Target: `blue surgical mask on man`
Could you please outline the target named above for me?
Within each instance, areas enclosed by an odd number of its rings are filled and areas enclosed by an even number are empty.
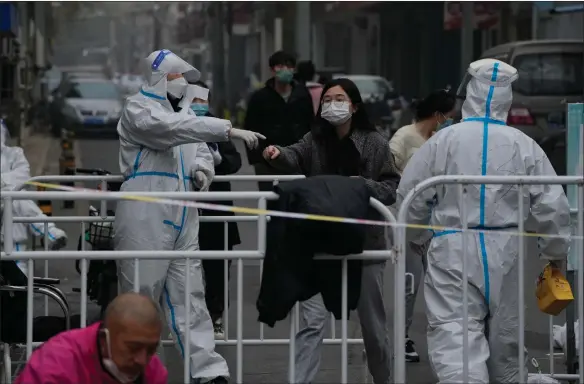
[[[203,116],[207,114],[209,110],[209,108],[208,104],[194,103],[192,105],[191,103],[191,108],[196,115],[199,116]]]
[[[290,83],[293,79],[294,74],[293,71],[287,68],[281,68],[276,71],[275,76],[277,80],[283,83]]]

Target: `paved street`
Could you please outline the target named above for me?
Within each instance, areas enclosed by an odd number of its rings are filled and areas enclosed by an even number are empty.
[[[549,369],[545,356],[548,352],[548,318],[538,311],[534,293],[534,282],[541,269],[542,263],[537,260],[537,254],[532,242],[526,254],[526,344],[531,357],[538,358],[543,371],[548,373]],[[244,350],[243,365],[244,379],[245,383],[287,383],[288,346],[263,346],[257,347],[245,346]],[[78,166],[102,168],[118,172],[118,143],[114,140],[79,140],[76,144]],[[257,314],[255,303],[259,289],[259,267],[257,261],[244,264],[244,273],[243,332],[244,338],[259,338],[259,326],[256,320]],[[421,363],[408,365],[408,383],[426,383],[434,381],[426,354],[424,301],[422,291],[417,303],[414,323],[409,336],[416,341],[422,359]],[[79,294],[71,292],[74,287],[80,287],[79,278],[72,261],[51,262],[49,276],[61,278],[74,312],[79,312]],[[340,346],[325,346],[320,373],[316,382],[323,383],[338,383],[340,379]],[[364,383],[361,347],[349,347],[349,379],[351,383]],[[174,348],[166,348],[165,354],[167,365],[171,374],[171,383],[179,383],[182,379],[182,369],[181,360]],[[243,243],[235,249],[243,250],[256,249],[256,231],[254,223],[238,223]],[[229,339],[235,339],[236,334],[235,322],[236,296],[236,268],[234,264],[231,271],[233,277],[230,283],[231,305],[229,312]],[[285,320],[272,329],[265,328],[265,338],[289,338],[289,324]],[[392,267],[388,266],[386,274],[385,295],[389,315],[393,314],[392,294],[393,290]],[[57,142],[53,140],[48,161],[44,171],[53,174],[59,172],[56,161],[59,151]],[[76,249],[80,231],[78,224],[66,224],[62,226],[69,235],[70,240],[69,249]],[[55,202],[54,215],[70,215],[75,214],[86,215],[87,205],[78,203],[74,210],[64,210]],[[235,373],[235,346],[226,346],[217,349],[227,358],[233,377]],[[349,330],[349,338],[360,338],[360,332],[355,314],[351,319]],[[233,183],[234,190],[247,191],[257,190],[255,183]],[[252,169],[244,160],[245,165],[239,173],[243,174],[252,174]],[[36,275],[41,275],[43,271],[42,262],[36,265]],[[88,318],[96,315],[96,308],[92,304]],[[340,336],[340,322],[337,322],[336,334]],[[556,372],[564,370],[558,362]],[[245,159],[245,150],[240,146],[240,152]],[[563,316],[557,318],[557,323],[563,323]],[[245,203],[236,201],[236,205],[246,205]],[[391,324],[387,325],[391,331]]]

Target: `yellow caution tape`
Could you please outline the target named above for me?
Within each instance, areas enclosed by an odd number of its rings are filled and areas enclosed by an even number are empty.
[[[229,212],[253,215],[260,215],[307,220],[331,222],[393,227],[438,231],[461,231],[461,228],[416,224],[395,223],[391,222],[362,219],[310,214],[268,210],[236,206],[170,199],[133,195],[128,195],[119,199],[153,203],[160,204],[164,204],[195,208]],[[530,237],[553,238],[563,238],[568,237],[562,235],[527,232],[521,232],[505,231],[489,229],[472,229],[468,228],[466,232],[479,233],[499,233],[507,235]],[[51,189],[67,191],[85,191],[109,194],[114,192],[93,189],[74,187],[63,185],[38,182],[33,181],[29,181],[24,184]],[[581,236],[567,236],[575,239],[582,239]]]

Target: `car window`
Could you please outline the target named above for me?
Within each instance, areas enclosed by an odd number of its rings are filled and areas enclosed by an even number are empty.
[[[113,83],[105,82],[84,82],[82,83],[75,83],[70,86],[64,98],[101,99],[117,99],[120,97],[117,89]]]
[[[513,65],[519,71],[519,79],[513,83],[514,91],[524,95],[533,96],[562,96],[581,95],[583,92],[583,78],[582,67],[584,66],[582,53],[540,53],[536,54],[526,54],[517,56],[514,60]]]
[[[385,95],[386,94],[391,93],[391,89],[390,89],[385,81],[381,79],[377,79],[373,78],[374,79],[365,79],[353,80],[362,95],[365,94]]]

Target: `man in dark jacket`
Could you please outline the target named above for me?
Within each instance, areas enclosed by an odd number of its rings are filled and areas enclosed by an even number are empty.
[[[254,167],[257,175],[277,175],[282,173],[269,165],[262,157],[262,150],[269,145],[287,146],[297,142],[310,130],[314,115],[311,97],[306,87],[293,80],[295,66],[296,62],[294,57],[282,51],[277,51],[270,57],[269,64],[273,77],[267,81],[265,87],[254,92],[249,100],[243,129],[261,132],[268,139],[263,141],[259,147],[254,150],[248,150],[248,160]],[[272,187],[271,182],[259,182],[260,191],[271,191]]]
[[[215,336],[223,339],[224,333],[222,318],[224,310],[225,281],[224,260],[208,260],[203,260],[203,266],[205,279],[206,297],[206,304],[214,325]],[[227,249],[224,243],[225,227],[223,222],[204,222],[200,222],[199,236],[199,245],[201,250],[232,250],[234,246],[241,243],[237,223],[229,222],[227,228]],[[233,143],[229,142],[207,143],[214,158],[216,175],[227,175],[237,173],[241,167],[241,157]],[[213,117],[208,109],[209,95],[206,100],[195,98],[190,108],[198,115]],[[229,182],[212,182],[208,191],[227,192],[231,191],[231,186]],[[208,210],[202,209],[201,216],[233,216],[232,212]],[[233,201],[217,201],[216,204],[227,205],[233,205]],[[204,88],[208,88],[205,83],[200,81],[195,84]],[[228,272],[232,261],[228,260]]]

